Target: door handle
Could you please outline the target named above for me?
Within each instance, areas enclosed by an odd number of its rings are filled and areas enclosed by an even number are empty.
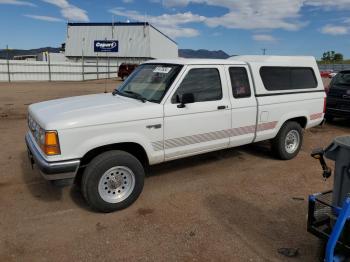
[[[217,109],[219,110],[223,110],[227,108],[227,106],[223,105],[222,106],[218,106]]]

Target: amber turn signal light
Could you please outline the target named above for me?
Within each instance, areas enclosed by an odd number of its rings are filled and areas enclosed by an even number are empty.
[[[46,155],[58,155],[61,153],[59,144],[58,135],[56,131],[46,131],[45,134],[45,142],[42,149]]]

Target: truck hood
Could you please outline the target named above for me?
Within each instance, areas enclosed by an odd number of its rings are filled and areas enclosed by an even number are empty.
[[[131,98],[116,95],[115,97],[110,93],[100,94],[80,96],[53,100],[37,103],[30,105],[28,110],[30,115],[36,120],[41,127],[47,130],[57,130],[69,128],[75,128],[85,126],[107,124],[119,122],[132,121],[143,119],[148,119],[162,117],[163,115],[162,105],[150,102],[142,103],[141,101]]]

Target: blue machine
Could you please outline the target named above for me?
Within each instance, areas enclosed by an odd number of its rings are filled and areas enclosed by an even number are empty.
[[[327,165],[323,156],[335,161],[334,187],[332,191],[310,195],[309,200],[308,227],[308,231],[319,238],[327,241],[324,261],[329,262],[350,262],[350,136],[334,138],[333,143],[325,149],[317,149],[312,152],[312,157],[319,160],[323,170],[323,177],[326,179],[331,176],[332,171]]]
[[[330,192],[314,194],[309,197],[308,231],[318,237],[327,241],[325,256],[325,262],[333,262],[350,261],[349,257],[350,251],[350,235],[347,234],[346,230],[346,226],[349,227],[350,215],[350,197],[347,197],[342,208],[335,208],[327,201],[332,193],[330,190]],[[338,253],[336,255],[336,249]]]

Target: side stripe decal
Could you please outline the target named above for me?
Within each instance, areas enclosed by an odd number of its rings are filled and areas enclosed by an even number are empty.
[[[323,114],[324,113],[318,113],[310,115],[310,120],[315,120],[321,118],[322,118]]]
[[[190,136],[168,139],[164,141],[164,149],[169,149],[199,143],[207,142],[215,140],[223,139],[231,137],[239,136],[254,133],[255,131],[255,125],[246,126],[230,129],[206,133],[202,134],[198,134]],[[257,132],[259,132],[274,129],[277,125],[278,121],[273,121],[275,122],[270,122],[259,124],[258,123]],[[152,142],[152,146],[155,151],[163,150],[163,141],[155,141],[157,142]]]

